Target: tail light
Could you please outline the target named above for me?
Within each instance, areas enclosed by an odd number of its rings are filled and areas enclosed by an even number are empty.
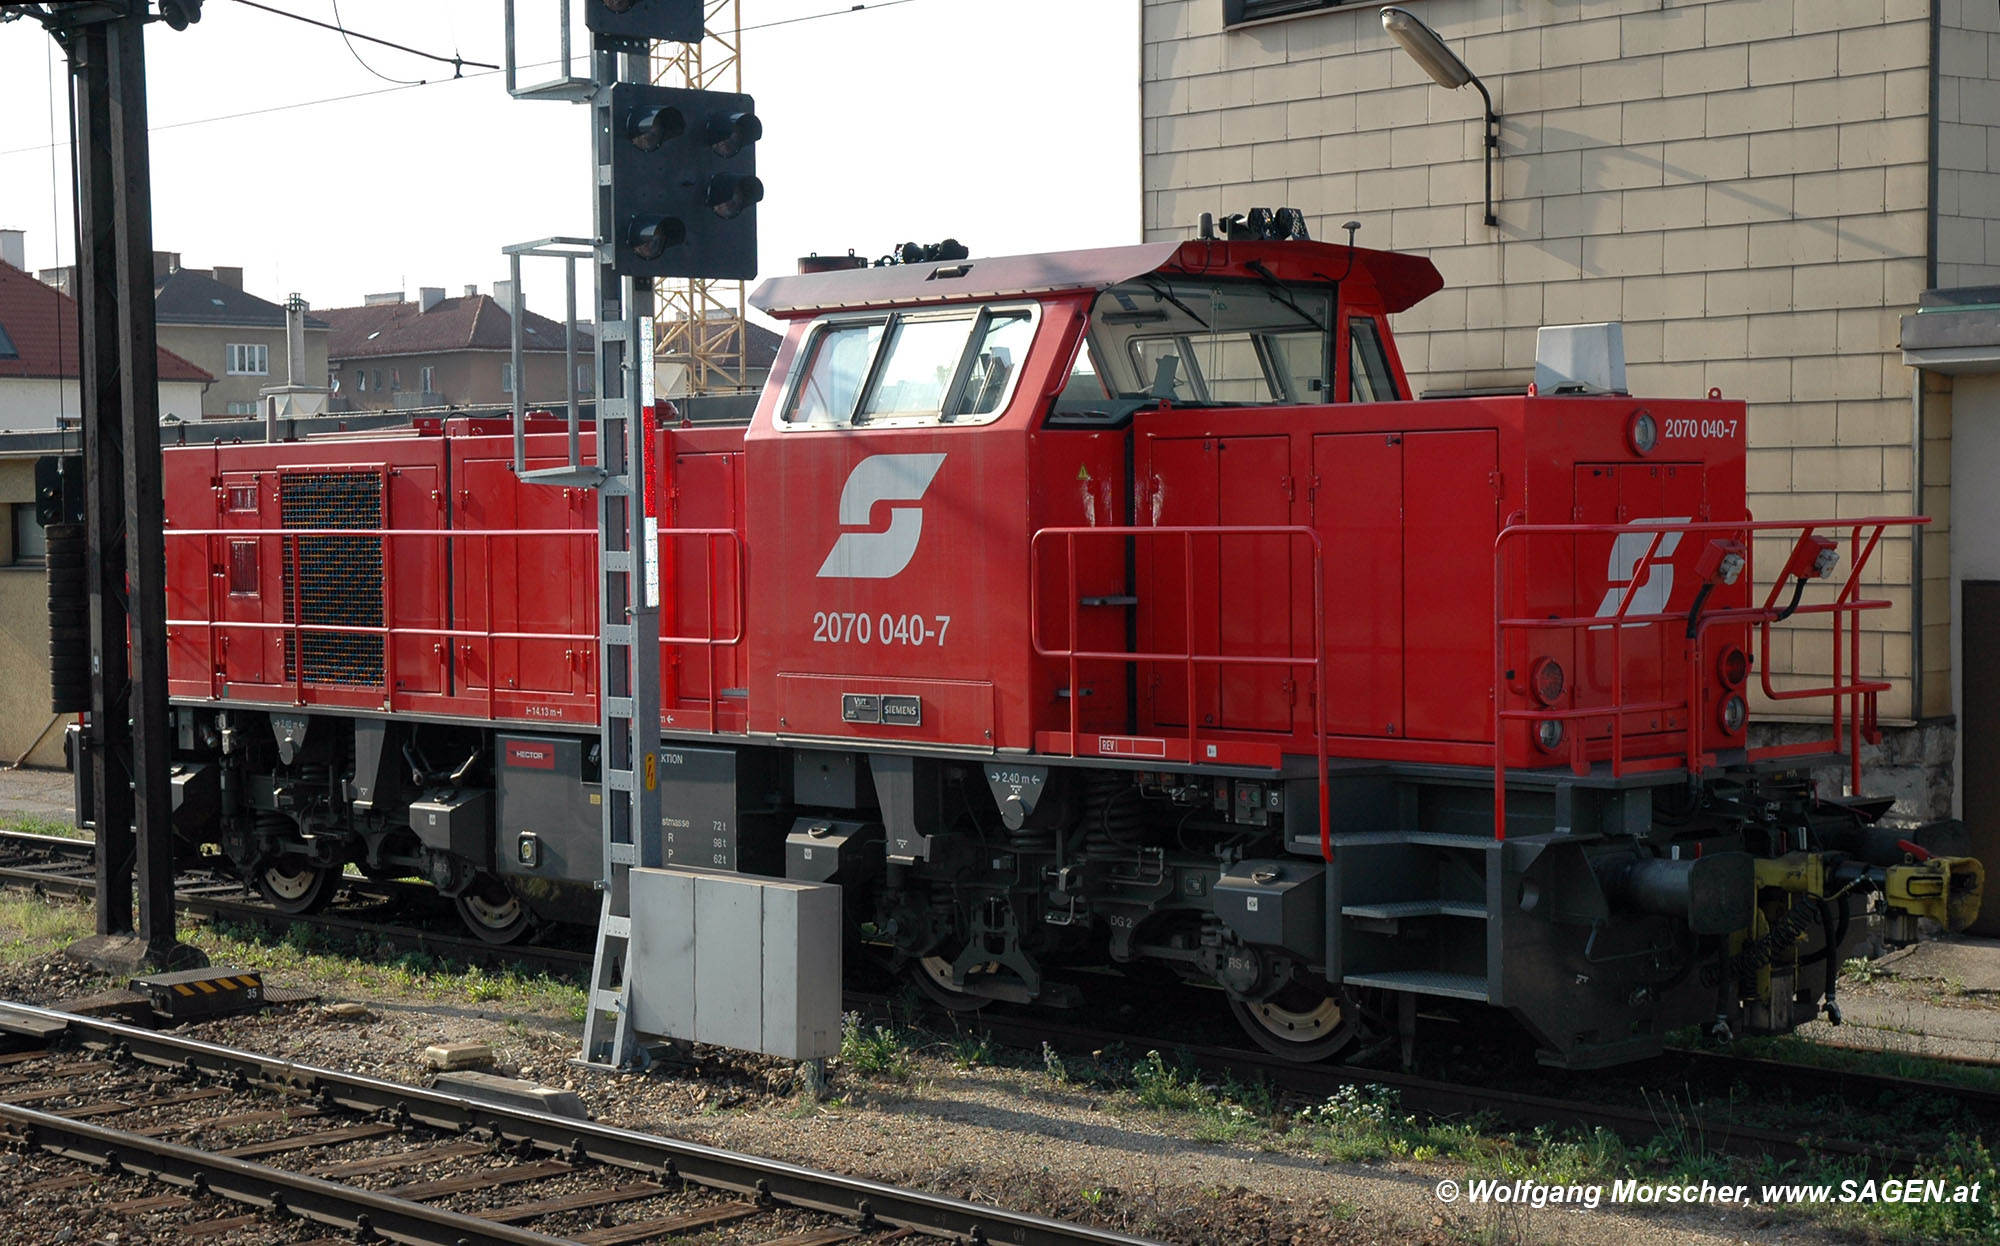
[[[1717,658],[1716,667],[1716,675],[1725,686],[1731,689],[1740,688],[1746,682],[1749,669],[1749,659],[1741,647],[1729,646],[1721,651]]]
[[[1544,657],[1536,661],[1530,671],[1530,687],[1535,698],[1542,707],[1551,707],[1561,700],[1566,688],[1566,674],[1561,664],[1552,658]]]

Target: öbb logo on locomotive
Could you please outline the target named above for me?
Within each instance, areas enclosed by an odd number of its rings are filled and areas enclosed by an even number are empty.
[[[1613,541],[1606,572],[1607,590],[1596,611],[1598,618],[1610,618],[1620,615],[1622,605],[1626,613],[1640,616],[1662,612],[1671,598],[1674,578],[1673,558],[1680,545],[1682,534],[1676,530],[1658,534],[1656,545],[1654,533],[1621,533]],[[1636,524],[1670,525],[1691,522],[1689,515],[1634,520]],[[1648,564],[1646,577],[1635,589],[1631,586],[1641,562],[1650,553],[1654,561]],[[1629,594],[1629,606],[1624,605]]]
[[[1443,285],[1424,257],[1301,240],[1206,236],[1132,246],[803,274],[766,280],[752,302],[787,328],[781,363],[745,425],[686,424],[662,407],[646,435],[659,549],[662,854],[668,864],[839,885],[849,960],[875,960],[948,1007],[1097,1004],[1109,973],[1154,990],[1202,989],[1268,1048],[1303,1061],[1379,1044],[1439,1013],[1512,1018],[1552,1063],[1580,1068],[1648,1057],[1679,1027],[1781,1033],[1831,1009],[1841,958],[1872,924],[1897,941],[1972,919],[1984,880],[1957,824],[1895,825],[1858,764],[1882,681],[1844,665],[1838,686],[1798,689],[1752,660],[1772,624],[1852,644],[1869,555],[1922,521],[1906,517],[1759,524],[1746,509],[1744,403],[1716,396],[1636,398],[1590,379],[1516,395],[1414,400],[1388,321]],[[293,912],[328,903],[349,866],[375,878],[426,877],[489,940],[519,939],[552,922],[594,922],[605,867],[593,509],[513,474],[511,423],[460,416],[372,437],[178,446],[165,451],[177,834]],[[1840,708],[1840,738],[1771,748],[1751,738],[1749,707],[1814,696]],[[563,425],[528,423],[529,467],[567,462]],[[1631,516],[1681,516],[1657,542]]]
[[[886,501],[921,501],[946,456],[941,453],[922,454],[878,454],[862,459],[849,475],[840,494],[839,523],[845,528],[868,526],[876,503]],[[923,529],[923,510],[920,506],[890,507],[888,528],[879,532],[840,534],[817,573],[822,578],[885,579],[899,575],[914,557]]]

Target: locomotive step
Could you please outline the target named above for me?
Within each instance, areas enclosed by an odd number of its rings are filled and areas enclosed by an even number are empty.
[[[1374,987],[1396,991],[1405,991],[1485,1002],[1489,1000],[1486,980],[1483,976],[1425,970],[1346,974],[1343,980],[1346,985]]]
[[[1439,832],[1397,831],[1335,833],[1330,839],[1335,850],[1344,847],[1361,847],[1402,844],[1480,850],[1484,851],[1497,849],[1499,842],[1486,834],[1463,835]]]
[[[1381,920],[1436,916],[1483,919],[1489,916],[1488,910],[1483,902],[1445,899],[1415,899],[1413,900],[1343,905],[1341,909],[1342,916]]]

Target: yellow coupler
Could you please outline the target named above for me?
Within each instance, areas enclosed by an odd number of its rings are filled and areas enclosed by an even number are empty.
[[[1920,918],[1929,918],[1948,931],[1964,930],[1979,914],[1983,887],[1983,868],[1976,858],[1939,856],[1887,866],[1860,867],[1866,872],[1855,876],[1851,862],[1829,871],[1827,859],[1819,853],[1798,852],[1755,861],[1758,903],[1750,927],[1730,939],[1730,963],[1742,971],[1744,1019],[1750,1032],[1786,1032],[1818,1014],[1818,1000],[1801,998],[1800,950],[1823,929],[1821,903],[1839,903],[1848,891],[1871,880],[1883,898],[1884,936],[1894,943],[1915,941]]]
[[[1972,857],[1933,857],[1928,860],[1887,867],[1884,888],[1886,904],[1890,912],[1930,918],[1950,932],[1967,928],[1979,915],[1983,891],[1983,865]]]

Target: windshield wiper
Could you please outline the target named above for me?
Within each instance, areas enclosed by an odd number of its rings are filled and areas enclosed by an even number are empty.
[[[1251,260],[1244,266],[1257,275],[1269,289],[1273,296],[1298,315],[1317,331],[1323,333],[1327,332],[1327,327],[1292,299],[1284,286],[1268,269],[1261,261]]]
[[[1205,331],[1209,329],[1209,325],[1162,282],[1156,277],[1149,275],[1141,279],[1159,297],[1170,303],[1176,308],[1195,322],[1198,327]]]

